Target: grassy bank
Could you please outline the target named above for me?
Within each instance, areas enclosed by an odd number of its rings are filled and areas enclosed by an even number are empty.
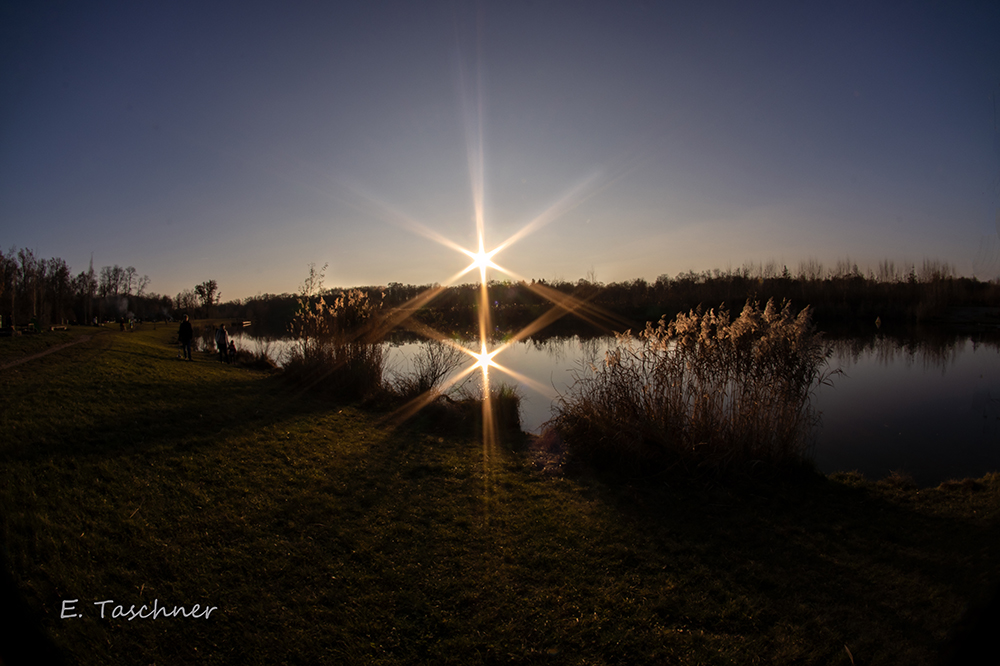
[[[545,475],[526,456],[503,446],[487,451],[472,434],[411,426],[393,431],[380,422],[382,415],[289,389],[279,378],[220,363],[208,354],[183,363],[169,342],[175,331],[163,328],[130,334],[110,331],[5,371],[0,377],[0,495],[2,551],[31,612],[72,664],[544,663],[565,664],[706,663],[850,663],[845,644],[858,664],[933,664],[967,605],[1000,579],[1000,476],[923,491],[846,475],[830,478],[808,475],[731,483]],[[113,607],[153,604],[217,607],[208,618],[112,618]],[[63,601],[72,599],[82,617],[60,619]],[[102,620],[94,603],[111,599]]]

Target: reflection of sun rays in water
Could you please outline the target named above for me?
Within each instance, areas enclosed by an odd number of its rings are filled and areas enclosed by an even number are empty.
[[[623,319],[588,302],[593,293],[583,297],[567,294],[540,283],[534,283],[495,262],[494,258],[528,235],[555,220],[623,177],[629,169],[620,169],[615,177],[602,179],[595,174],[581,181],[545,210],[501,243],[487,251],[484,203],[484,158],[481,85],[476,80],[476,105],[465,104],[466,146],[476,229],[477,248],[473,251],[464,247],[357,187],[348,186],[351,194],[344,203],[425,237],[468,257],[472,261],[465,268],[387,313],[370,333],[373,339],[379,339],[397,326],[407,328],[430,340],[434,340],[458,349],[473,361],[438,387],[430,389],[396,410],[389,419],[401,424],[454,386],[478,373],[481,393],[484,482],[488,486],[493,455],[499,434],[495,396],[490,387],[490,371],[501,372],[550,399],[554,398],[553,390],[498,362],[497,357],[514,344],[529,337],[567,314],[574,314],[603,331],[629,324]],[[474,270],[478,272],[477,322],[478,326],[477,350],[470,349],[417,320],[414,315],[449,287]],[[491,350],[491,323],[488,270],[499,271],[552,304],[546,312]]]

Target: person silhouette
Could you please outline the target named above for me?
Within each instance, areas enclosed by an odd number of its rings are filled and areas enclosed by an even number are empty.
[[[216,331],[216,344],[219,352],[220,360],[224,362],[228,362],[229,337],[224,325],[220,325]]]
[[[190,361],[192,360],[191,349],[193,337],[193,329],[189,319],[188,315],[185,315],[180,327],[178,334],[178,338],[182,346],[184,359]]]

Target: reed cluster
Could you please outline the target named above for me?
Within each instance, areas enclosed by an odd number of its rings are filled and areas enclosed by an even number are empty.
[[[491,388],[490,397],[493,406],[494,420],[500,431],[515,432],[519,433],[521,429],[520,408],[522,396],[517,387],[502,383],[495,388]]]
[[[371,337],[370,332],[378,318],[379,304],[359,290],[350,290],[337,294],[322,294],[322,272],[317,273],[312,266],[299,300],[299,307],[289,328],[298,341],[285,358],[284,375],[300,385],[350,399],[366,397],[382,390],[384,381],[385,353],[381,341]]]
[[[726,309],[682,313],[669,323],[664,318],[635,336],[628,331],[618,335],[615,347],[607,353],[602,363],[590,363],[577,373],[574,386],[557,401],[552,423],[576,454],[609,462],[676,463],[720,470],[756,460],[783,463],[800,460],[805,452],[809,432],[816,419],[809,398],[818,383],[825,380],[822,370],[830,351],[812,325],[808,308],[795,315],[787,301],[780,309],[770,300],[762,310],[757,302],[749,301],[734,320]]]

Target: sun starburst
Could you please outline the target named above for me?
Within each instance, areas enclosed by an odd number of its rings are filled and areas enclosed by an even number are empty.
[[[396,412],[397,419],[405,420],[456,384],[479,372],[483,406],[484,444],[495,438],[489,370],[494,369],[550,398],[554,397],[551,389],[494,360],[512,345],[531,336],[567,314],[573,314],[594,325],[611,330],[609,323],[619,327],[626,322],[588,302],[588,298],[564,293],[539,282],[531,281],[496,262],[495,257],[532,233],[568,212],[601,189],[594,175],[580,182],[540,214],[492,249],[486,250],[486,221],[482,209],[482,184],[473,179],[476,207],[477,245],[475,251],[464,247],[396,209],[355,189],[355,194],[360,195],[371,212],[469,258],[472,262],[438,285],[427,290],[389,312],[382,322],[377,333],[384,334],[400,325],[426,338],[456,347],[469,356],[471,363],[446,381],[443,385],[416,398]],[[477,352],[458,344],[449,337],[417,321],[413,316],[445,290],[473,271],[478,272],[477,317],[478,321]],[[491,350],[492,329],[488,274],[490,270],[503,274],[551,303],[552,307],[528,325],[506,337],[504,342]]]
[[[426,338],[458,348],[470,357],[470,363],[439,386],[414,399],[395,413],[399,419],[406,419],[458,383],[479,371],[482,395],[484,456],[496,437],[489,372],[494,369],[551,398],[552,391],[497,361],[498,357],[514,344],[529,337],[567,314],[573,314],[593,324],[613,321],[616,326],[622,321],[588,302],[593,293],[571,295],[551,288],[540,282],[530,281],[498,263],[496,257],[529,235],[561,217],[623,176],[623,172],[609,179],[595,172],[579,181],[540,214],[530,220],[502,242],[487,250],[487,220],[485,205],[485,158],[481,77],[481,65],[472,70],[475,77],[465,80],[466,70],[462,67],[459,79],[462,94],[467,155],[476,235],[476,249],[468,249],[385,202],[364,192],[358,186],[345,184],[352,195],[342,202],[423,236],[468,258],[470,263],[448,278],[389,311],[371,333],[374,340],[401,325]],[[478,352],[459,344],[447,336],[418,321],[414,315],[447,289],[473,271],[478,273],[477,315],[478,333],[476,344]],[[525,327],[506,337],[503,343],[490,349],[493,333],[489,292],[489,271],[499,272],[551,303],[551,308]]]
[[[488,252],[485,251],[483,237],[479,238],[479,248],[478,252],[473,252],[462,248],[462,252],[469,256],[473,261],[463,272],[464,274],[478,268],[480,274],[480,283],[486,283],[486,269],[492,268],[507,272],[492,261],[492,257],[500,251],[503,246],[499,246]]]

